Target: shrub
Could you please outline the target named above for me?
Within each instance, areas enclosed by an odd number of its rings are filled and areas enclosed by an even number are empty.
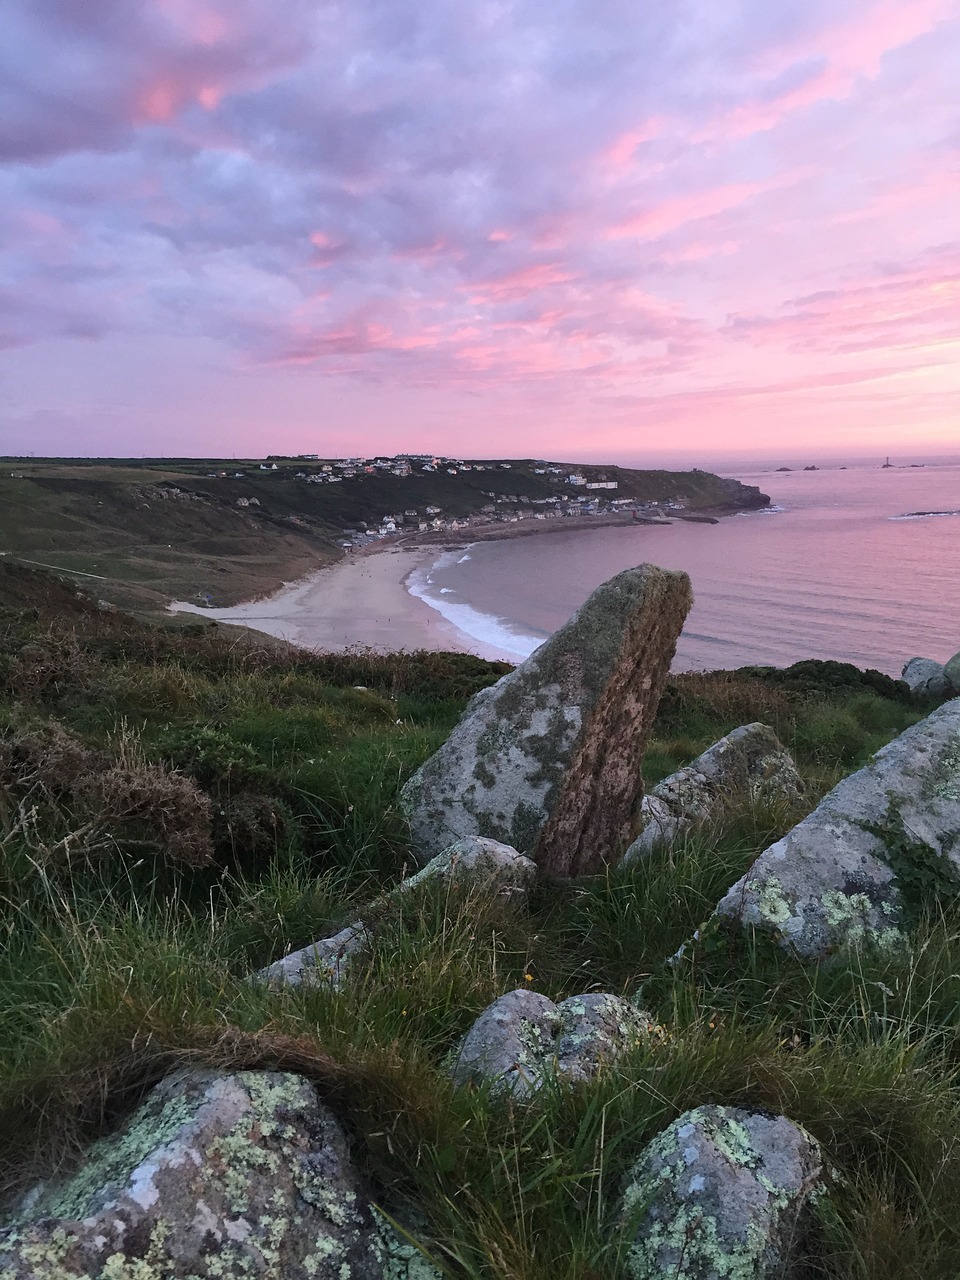
[[[174,865],[203,866],[212,861],[211,803],[190,778],[145,761],[126,735],[120,735],[120,760],[87,745],[54,722],[12,731],[0,739],[0,794],[5,794],[21,809],[28,803],[36,812],[32,826],[49,834],[56,848],[73,859],[102,858],[107,851],[151,852]]]

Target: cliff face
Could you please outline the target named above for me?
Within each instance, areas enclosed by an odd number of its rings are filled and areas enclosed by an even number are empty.
[[[716,480],[724,504],[743,510],[752,510],[761,509],[770,505],[771,497],[761,491],[759,486],[747,485],[735,479],[719,477],[712,477]]]

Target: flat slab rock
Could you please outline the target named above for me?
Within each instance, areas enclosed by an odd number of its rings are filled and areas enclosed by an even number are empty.
[[[624,999],[607,993],[590,993],[569,998],[557,1004],[540,994],[522,988],[501,996],[481,1014],[465,1036],[451,1074],[458,1083],[493,1081],[498,1089],[520,1096],[532,1093],[541,1087],[548,1072],[573,1082],[590,1079],[617,1056],[653,1037],[659,1037],[663,1031],[644,1013]]]
[[[802,796],[804,788],[791,755],[768,726],[755,722],[735,729],[710,747],[689,765],[657,783],[643,799],[640,812],[644,823],[639,836],[629,847],[624,856],[625,863],[645,855],[661,842],[668,842],[693,826],[718,820],[732,800],[756,804],[767,804],[779,801],[795,802]]]
[[[536,880],[536,865],[507,844],[481,837],[472,837],[454,843],[415,874],[403,880],[394,891],[370,905],[367,920],[358,920],[332,936],[315,942],[288,955],[259,971],[254,979],[273,985],[297,985],[327,982],[337,987],[345,979],[351,963],[369,944],[373,935],[375,918],[393,899],[432,880],[442,880],[451,884],[468,883],[512,900],[523,901]]]
[[[641,762],[662,688],[691,599],[688,576],[645,565],[622,572],[598,588],[572,617],[520,666],[474,698],[446,743],[403,787],[402,798],[414,845],[428,859],[455,839],[478,834],[507,842],[556,875],[581,874],[619,856],[631,835],[642,791]]]
[[[823,1164],[817,1143],[809,1134],[782,1116],[772,1117],[735,1108],[705,1106],[684,1114],[652,1141],[627,1177],[623,1198],[623,1219],[637,1226],[624,1271],[631,1280],[718,1280],[722,1277],[753,1280],[782,1274],[799,1214],[819,1187]]]
[[[439,1280],[439,1275],[410,1244],[403,1242],[364,1193],[341,1126],[307,1081],[295,1075],[255,1071],[230,1074],[195,1069],[179,1073],[161,1082],[119,1132],[94,1144],[78,1172],[63,1181],[34,1188],[16,1206],[13,1222],[0,1231],[0,1274],[6,1280],[210,1280],[241,1276],[280,1280]]]
[[[943,857],[960,873],[960,698],[946,703],[878,752],[871,764],[840,782],[811,814],[763,853],[717,905],[717,916],[771,932],[784,945],[806,958],[819,958],[842,946],[863,943],[894,945],[901,940],[902,900],[896,884],[891,848],[901,827],[910,840],[926,847],[934,857]]]

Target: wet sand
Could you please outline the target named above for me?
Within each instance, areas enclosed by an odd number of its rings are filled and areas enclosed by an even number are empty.
[[[517,661],[514,657],[465,635],[433,609],[407,591],[404,580],[416,568],[434,563],[440,548],[412,549],[393,546],[376,549],[374,553],[354,554],[284,587],[270,597],[226,608],[205,608],[182,602],[171,602],[170,610],[193,613],[212,620],[248,626],[302,647],[330,652],[366,647],[381,652],[426,650],[468,652],[487,658]]]

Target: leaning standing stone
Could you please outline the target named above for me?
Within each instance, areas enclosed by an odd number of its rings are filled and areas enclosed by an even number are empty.
[[[309,1082],[295,1075],[260,1071],[233,1073],[193,1069],[163,1080],[119,1132],[95,1143],[73,1177],[34,1189],[23,1197],[11,1225],[0,1231],[0,1274],[7,1280],[140,1280],[211,1280],[237,1276],[282,1280],[440,1280],[418,1251],[402,1240],[365,1195],[342,1129]]]
[[[676,642],[692,600],[688,575],[645,565],[621,573],[598,588],[570,620],[520,666],[474,698],[447,742],[407,783],[401,796],[415,847],[426,860],[455,840],[472,834],[492,837],[529,854],[543,871],[560,876],[580,875],[618,858],[631,837],[642,793],[641,763]]]
[[[781,1274],[800,1212],[818,1186],[823,1166],[815,1139],[783,1117],[771,1117],[734,1108],[704,1106],[683,1115],[653,1140],[629,1174],[623,1200],[623,1217],[637,1228],[627,1259],[626,1274],[631,1280],[718,1280],[719,1276],[756,1280]]]

